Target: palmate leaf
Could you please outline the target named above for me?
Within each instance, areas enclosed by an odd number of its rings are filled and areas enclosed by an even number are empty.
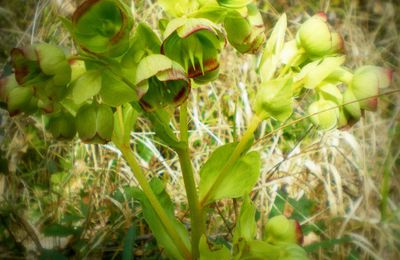
[[[260,155],[256,152],[251,152],[244,155],[234,164],[226,178],[222,180],[218,188],[210,193],[211,188],[217,179],[220,172],[236,147],[237,143],[232,143],[219,147],[212,153],[210,157],[200,170],[199,198],[201,202],[207,195],[207,204],[219,199],[226,198],[237,198],[242,196],[245,194],[250,192],[257,181],[260,173],[260,168],[261,164],[260,159]]]

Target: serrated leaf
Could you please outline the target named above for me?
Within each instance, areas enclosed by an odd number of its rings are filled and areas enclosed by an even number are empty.
[[[102,81],[101,72],[97,70],[89,70],[83,74],[73,82],[71,87],[72,89],[72,97],[73,101],[77,104],[81,104],[92,97],[100,92],[102,85]]]
[[[218,189],[212,192],[212,194],[208,194],[211,188],[217,179],[220,172],[230,157],[238,143],[231,143],[226,145],[219,147],[212,153],[210,157],[200,170],[200,176],[201,178],[199,188],[199,197],[201,202],[207,194],[208,199],[206,203],[210,203],[216,200],[224,198],[237,198],[242,196],[245,194],[250,192],[257,181],[259,176],[261,163],[259,154],[256,152],[251,152],[244,155],[234,164],[226,178],[221,181]]]

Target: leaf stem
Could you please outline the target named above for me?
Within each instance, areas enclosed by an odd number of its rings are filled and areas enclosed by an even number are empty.
[[[224,179],[226,178],[229,173],[229,171],[237,161],[245,150],[247,149],[249,141],[251,140],[255,131],[262,120],[262,117],[254,115],[246,131],[243,135],[239,143],[236,147],[229,159],[225,164],[221,170],[217,178],[208,191],[201,200],[200,203],[201,209],[207,204],[210,197],[219,187]]]
[[[199,258],[199,242],[201,237],[205,232],[205,226],[204,215],[202,210],[200,206],[198,195],[194,178],[194,172],[189,152],[188,141],[188,120],[187,103],[186,101],[181,105],[180,112],[180,141],[185,144],[184,148],[176,148],[175,150],[178,154],[180,163],[190,211],[191,226],[191,230],[192,238],[191,237],[193,259]]]
[[[118,147],[122,153],[133,172],[142,189],[150,203],[154,209],[159,218],[172,240],[183,254],[186,259],[192,259],[191,252],[187,247],[174,227],[162,206],[152,190],[143,172],[134,156],[132,151],[128,144],[122,144],[118,146]]]

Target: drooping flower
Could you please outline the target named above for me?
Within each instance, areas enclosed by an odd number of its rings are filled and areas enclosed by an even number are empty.
[[[344,49],[344,43],[342,37],[331,29],[327,21],[327,17],[325,13],[318,13],[310,18],[300,26],[296,37],[298,45],[302,47],[310,57],[322,57],[330,54],[339,53]]]
[[[392,80],[392,71],[378,66],[367,65],[359,68],[355,71],[351,83],[350,88],[355,98],[360,100],[359,104],[361,109],[375,111],[377,108],[379,89],[388,87]]]
[[[136,85],[137,85],[140,98],[140,103],[143,109],[147,111],[153,111],[170,105],[177,106],[186,100],[190,91],[190,82],[183,68],[177,63],[163,55],[157,54],[146,56],[139,64],[136,71]]]
[[[74,118],[70,113],[66,112],[61,112],[57,114],[52,116],[51,117],[47,125],[47,130],[52,134],[53,138],[61,140],[71,140],[76,134],[75,120]]]
[[[269,219],[265,227],[265,234],[263,240],[272,244],[278,244],[284,242],[289,243],[302,244],[303,240],[303,235],[300,224],[295,220],[291,220],[282,215],[278,215]]]
[[[161,46],[161,53],[182,65],[189,78],[193,78],[198,84],[206,83],[216,78],[219,72],[220,58],[220,53],[221,47],[224,42],[224,37],[218,26],[206,19],[198,18],[191,18],[187,19],[183,18],[179,18],[171,21],[168,25],[164,33],[164,37],[165,39]]]
[[[72,17],[72,35],[77,44],[85,51],[96,54],[114,57],[122,55],[129,47],[129,38],[131,30],[133,26],[133,19],[128,7],[121,0],[86,0],[77,8]]]
[[[112,110],[108,105],[100,104],[93,103],[84,105],[78,110],[75,120],[78,133],[81,140],[86,143],[93,143],[102,144],[106,143],[110,141],[112,136],[114,123],[114,119]]]
[[[265,41],[265,29],[263,21],[260,12],[255,4],[249,4],[247,7],[247,13],[244,18],[238,11],[234,10],[230,11],[226,16],[224,22],[224,27],[227,33],[227,38],[230,44],[237,50],[241,53],[255,53],[259,51],[263,45]]]

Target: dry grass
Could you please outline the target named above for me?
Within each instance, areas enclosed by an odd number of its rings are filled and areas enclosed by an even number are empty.
[[[400,259],[400,181],[399,177],[400,163],[400,94],[381,98],[378,112],[366,114],[353,128],[345,131],[335,130],[323,133],[309,127],[308,121],[275,132],[272,136],[267,134],[279,126],[274,122],[264,122],[257,133],[259,140],[253,148],[262,154],[263,162],[262,175],[252,195],[261,213],[260,226],[264,222],[267,212],[271,209],[278,190],[283,188],[295,199],[304,195],[315,202],[312,213],[301,224],[316,224],[322,221],[326,227],[307,236],[306,241],[323,241],[350,237],[350,242],[340,243],[316,250],[311,256],[316,259],[345,259],[351,254],[362,259]],[[68,239],[45,238],[39,231],[48,223],[62,219],[68,212],[81,210],[78,203],[87,205],[88,213],[80,222],[86,229],[82,236],[88,240],[85,252],[93,257],[97,254],[120,249],[122,244],[115,243],[120,231],[128,228],[133,217],[140,212],[139,208],[133,212],[128,206],[112,199],[111,193],[125,185],[136,185],[130,171],[112,145],[101,146],[85,145],[77,141],[72,144],[53,143],[42,130],[38,132],[40,142],[36,143],[33,130],[26,130],[25,126],[33,123],[41,129],[43,125],[40,119],[13,118],[3,122],[5,136],[2,150],[10,160],[10,174],[0,176],[0,198],[2,220],[7,219],[10,229],[23,246],[33,251],[37,250],[38,244],[43,247],[66,246]],[[328,11],[331,22],[346,37],[347,63],[352,68],[365,64],[376,64],[392,68],[395,72],[393,87],[399,89],[400,25],[400,5],[389,1],[322,1],[318,4],[306,4],[301,1],[278,0],[264,5],[264,17],[270,31],[280,12],[287,12],[292,33],[306,14],[322,10]],[[209,85],[193,89],[189,104],[191,122],[190,143],[196,171],[218,145],[236,140],[244,130],[252,113],[251,104],[257,82],[255,70],[256,59],[252,56],[236,54],[229,45],[223,53],[223,64],[220,79]],[[71,45],[54,14],[69,14],[67,1],[62,1],[64,6],[49,5],[49,0],[34,1],[23,11],[16,5],[2,4],[0,15],[10,20],[16,16],[18,23],[1,23],[2,54],[0,65],[6,64],[5,54],[11,46],[40,40],[60,42],[66,46]],[[142,166],[153,176],[163,175],[166,180],[168,191],[177,205],[181,205],[182,210],[176,213],[186,221],[185,196],[176,155],[158,142],[146,121],[140,118],[132,138],[133,144],[143,144],[153,155],[150,161],[141,159]],[[235,214],[235,202],[224,201],[214,206],[208,228],[210,233],[228,237]],[[161,9],[149,1],[136,1],[135,18],[156,26],[158,17],[162,15]],[[59,171],[49,169],[51,163],[63,165],[68,177],[57,185],[51,185],[51,176]],[[382,214],[382,207],[384,183],[387,183],[388,194],[385,214]],[[120,212],[120,218],[110,219],[114,211]],[[286,205],[286,213],[290,215],[290,205]],[[2,252],[3,258],[14,253]],[[142,236],[149,232],[142,226]],[[299,108],[299,114],[305,113]]]

